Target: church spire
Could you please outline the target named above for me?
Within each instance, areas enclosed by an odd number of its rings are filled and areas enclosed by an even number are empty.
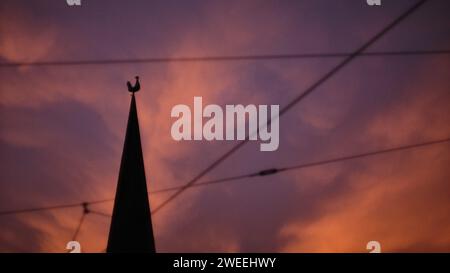
[[[147,190],[139,127],[136,106],[135,95],[136,89],[136,85],[132,95],[129,115],[118,181],[114,206],[109,234],[107,250],[108,253],[123,252],[146,252],[155,253],[155,247],[150,209]]]

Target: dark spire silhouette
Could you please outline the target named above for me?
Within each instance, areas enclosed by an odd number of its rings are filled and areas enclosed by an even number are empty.
[[[146,252],[155,253],[155,247],[149,202],[148,197],[143,157],[142,152],[139,127],[134,93],[140,89],[138,77],[136,77],[137,83],[132,89],[132,96],[128,121],[120,169],[109,235],[107,250],[108,253],[122,252]]]

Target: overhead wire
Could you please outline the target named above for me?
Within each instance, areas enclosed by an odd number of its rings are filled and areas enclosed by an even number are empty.
[[[111,59],[63,60],[56,60],[25,62],[6,62],[0,63],[0,67],[5,68],[10,68],[26,66],[31,67],[54,66],[70,66],[93,65],[109,65],[132,64],[161,63],[178,63],[219,62],[242,61],[249,61],[285,59],[313,59],[349,57],[353,53],[341,52],[330,52],[328,53],[305,53],[283,54],[240,55],[217,55],[205,56],[183,57],[169,57],[137,58]],[[446,55],[450,54],[450,50],[446,49],[426,50],[412,50],[390,51],[383,51],[363,52],[359,54],[359,57],[381,57],[410,56],[433,55]]]

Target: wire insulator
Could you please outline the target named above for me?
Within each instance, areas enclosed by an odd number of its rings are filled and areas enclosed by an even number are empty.
[[[271,168],[273,169],[268,169],[260,171],[258,174],[259,176],[263,176],[272,175],[279,172],[279,170],[275,168]]]

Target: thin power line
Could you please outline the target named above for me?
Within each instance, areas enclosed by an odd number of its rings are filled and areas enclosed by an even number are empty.
[[[46,210],[60,209],[69,208],[79,207],[82,206],[82,203],[77,203],[73,204],[67,204],[61,205],[49,206],[34,208],[27,209],[15,210],[4,211],[0,212],[0,215],[4,215],[15,214],[24,213],[41,211]]]
[[[0,212],[0,216],[12,214],[26,213],[30,212],[34,212],[46,210],[63,209],[68,208],[83,207],[85,203],[90,205],[94,204],[108,202],[114,200],[112,199],[104,199],[100,200],[97,200],[88,202],[74,203],[70,204],[66,204],[51,206],[47,206],[35,208],[26,209],[14,210],[4,211]]]
[[[201,62],[222,62],[233,61],[264,60],[287,59],[305,59],[328,58],[335,58],[348,57],[352,55],[351,53],[337,52],[333,53],[311,53],[289,54],[273,54],[251,55],[208,56],[192,57],[173,57],[151,58],[118,59],[90,60],[77,60],[55,61],[27,62],[14,62],[0,63],[0,67],[9,68],[24,66],[68,66],[91,65],[103,65],[126,64],[162,63],[178,63]],[[445,55],[450,54],[450,50],[445,49],[443,50],[416,50],[394,51],[382,51],[368,52],[359,54],[359,57],[378,57],[383,56],[387,57],[402,56],[438,55]]]
[[[89,205],[87,203],[83,203],[83,211],[77,226],[75,231],[72,237],[72,241],[76,241],[77,238],[82,226],[85,219],[86,215],[90,212],[87,206]]]
[[[90,213],[95,214],[101,216],[108,217],[112,217],[112,215],[102,212],[99,211],[95,211],[91,210]]]
[[[284,172],[319,166],[356,159],[369,157],[377,155],[407,150],[428,146],[450,142],[450,137],[445,139],[437,140],[426,142],[402,146],[386,149],[345,156],[338,157],[329,159],[303,163],[296,165],[286,167],[278,168],[272,168],[246,174],[228,177],[212,180],[202,182],[192,185],[192,187],[198,187],[227,182],[240,180],[246,178],[252,178],[264,176],[272,175]],[[171,187],[167,188],[150,192],[152,194],[176,190],[181,187]]]
[[[428,0],[420,0],[405,12],[385,27],[377,34],[374,36],[353,53],[346,58],[298,96],[295,98],[288,104],[281,109],[277,119],[288,111],[294,106],[314,91],[325,82],[353,60],[388,32],[405,19],[420,7]],[[201,178],[215,168],[222,162],[242,147],[249,141],[248,135],[245,140],[243,140],[236,145],[213,162],[196,176],[175,192],[152,211],[153,214],[157,212],[168,204],[188,188],[197,182]],[[270,125],[271,121],[270,118],[265,126]]]
[[[240,180],[246,178],[252,178],[277,174],[283,172],[302,169],[312,167],[335,163],[345,161],[361,158],[369,157],[377,155],[384,154],[434,145],[450,142],[450,136],[449,138],[441,139],[418,143],[400,146],[386,149],[378,150],[356,154],[343,156],[334,158],[298,164],[296,165],[278,168],[271,168],[245,174],[221,178],[197,183],[190,187],[200,187],[215,184]],[[44,207],[20,210],[0,212],[0,215],[13,214],[28,212],[32,212],[45,210],[49,210],[57,208],[68,208],[76,206],[83,207],[99,203],[110,202],[114,200],[114,198],[98,200],[89,202],[79,203],[75,205],[72,204],[48,207]],[[183,187],[179,186],[175,186],[152,191],[148,194],[155,194],[177,190]],[[87,212],[103,216],[110,217],[110,215],[105,213],[93,210],[89,208]]]
[[[106,217],[110,217],[112,216],[105,213],[89,209],[89,205],[93,203],[89,203],[85,202],[81,205],[83,209],[83,211],[82,216],[81,216],[76,229],[73,236],[72,237],[72,241],[76,241],[79,233],[87,215],[90,214],[98,215],[101,216]]]

